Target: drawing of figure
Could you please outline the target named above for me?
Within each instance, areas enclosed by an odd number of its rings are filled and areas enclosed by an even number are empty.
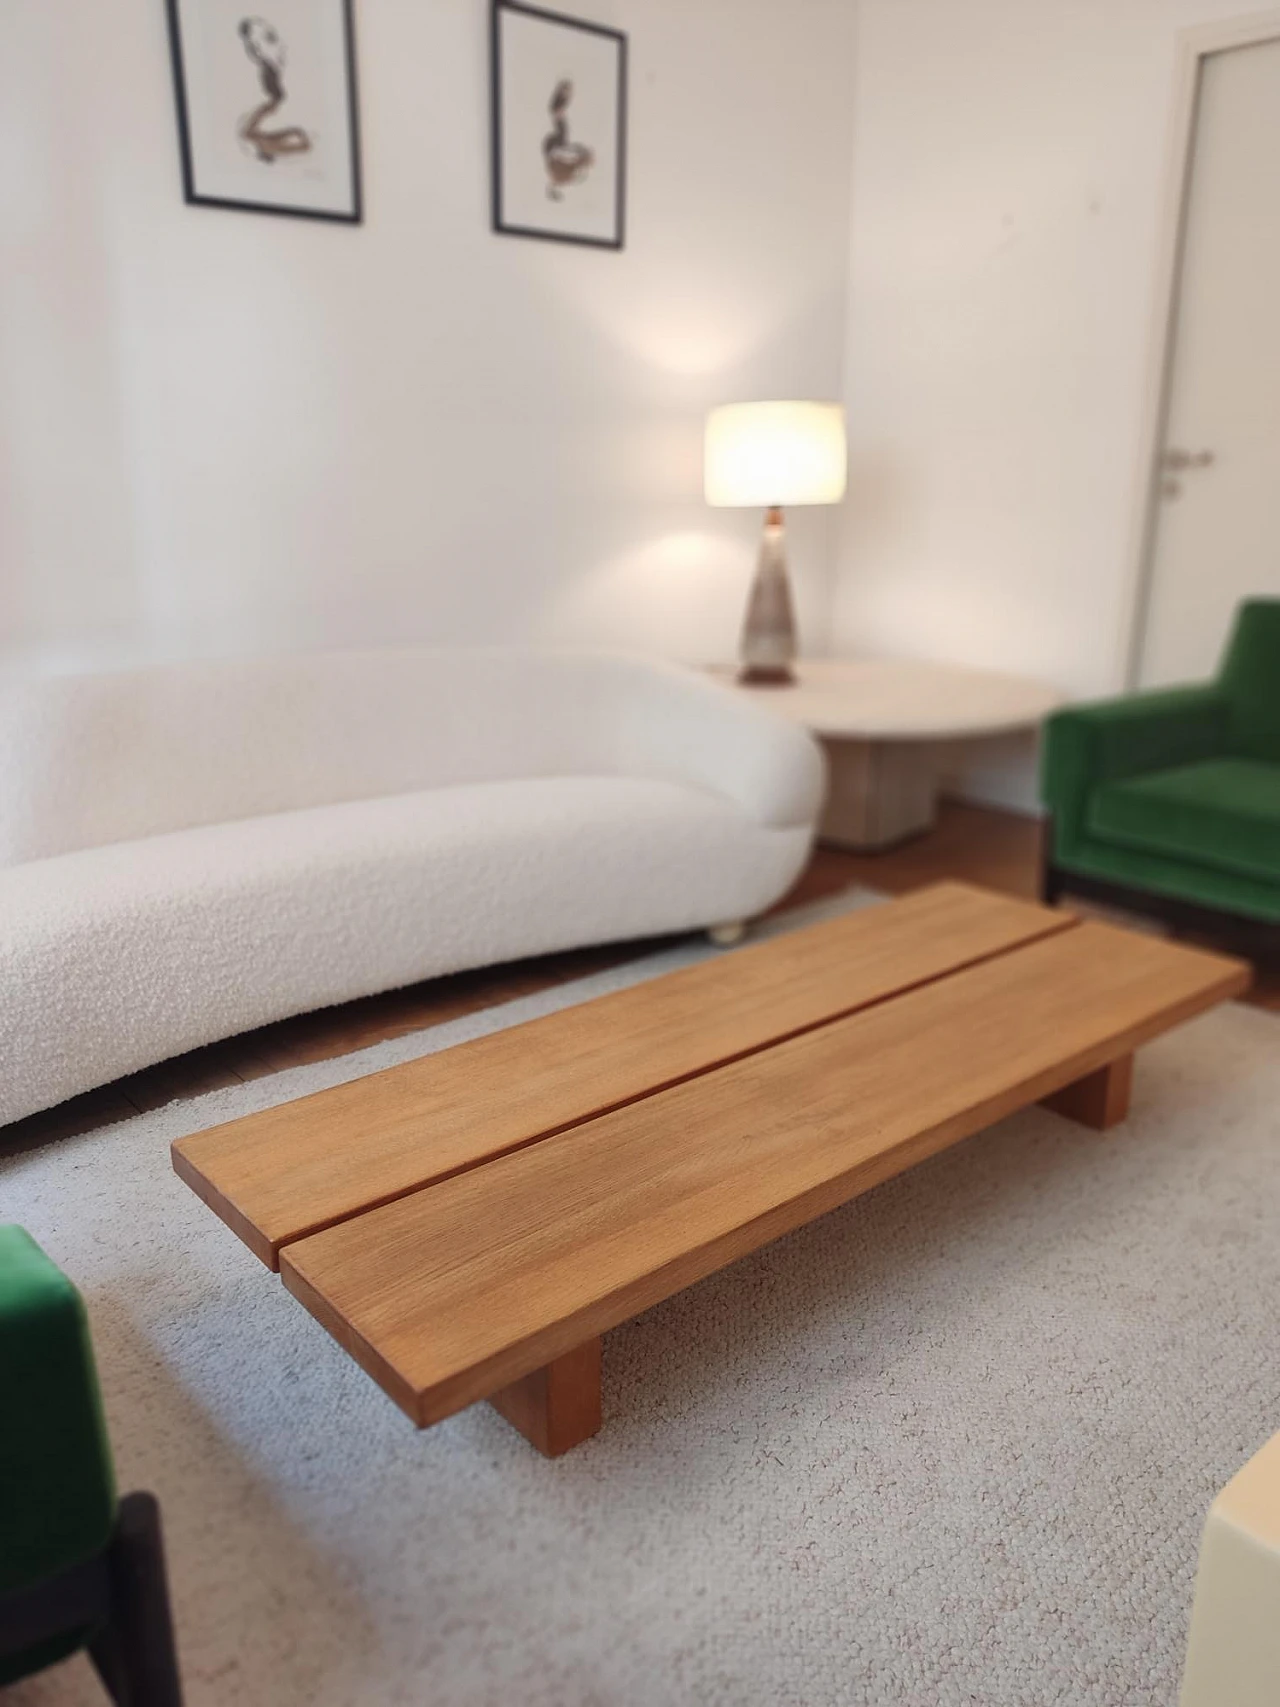
[[[303,153],[311,150],[312,140],[306,130],[296,125],[273,129],[264,128],[266,122],[280,109],[287,97],[283,76],[286,60],[286,50],[275,28],[262,17],[246,17],[239,22],[238,31],[248,57],[257,68],[264,101],[241,120],[238,131],[241,141],[262,163],[272,164],[281,157]]]
[[[563,186],[585,179],[594,161],[594,153],[590,148],[570,140],[567,117],[567,111],[573,95],[573,85],[570,79],[561,79],[556,85],[549,104],[549,111],[553,120],[553,128],[544,138],[542,146],[548,181],[547,196],[556,201],[563,200]]]

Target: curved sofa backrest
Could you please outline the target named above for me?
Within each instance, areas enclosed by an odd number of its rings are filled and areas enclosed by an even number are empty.
[[[604,655],[422,649],[301,655],[141,669],[109,674],[19,679],[0,682],[0,866],[225,820],[454,784],[589,772],[609,774],[627,765],[626,708],[670,679],[664,666]]]

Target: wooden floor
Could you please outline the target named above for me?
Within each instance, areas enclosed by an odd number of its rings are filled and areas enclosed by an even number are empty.
[[[609,948],[583,950],[439,979],[290,1019],[184,1055],[0,1130],[0,1154],[12,1152],[226,1086],[341,1055],[622,963],[644,950],[642,945],[630,943]],[[1037,893],[1041,824],[1028,817],[970,805],[945,802],[936,829],[896,850],[866,856],[820,847],[794,890],[778,904],[778,911],[861,883],[894,895],[945,877],[961,878],[1007,893],[1031,897]],[[1280,974],[1262,977],[1248,999],[1280,1013]]]

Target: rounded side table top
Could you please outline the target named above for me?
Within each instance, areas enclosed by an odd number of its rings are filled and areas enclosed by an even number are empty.
[[[749,687],[735,682],[736,670],[730,666],[713,667],[710,674],[824,736],[887,740],[916,740],[993,735],[1035,726],[1066,699],[1064,694],[1043,682],[983,670],[910,660],[874,659],[803,659],[796,665],[797,685]]]

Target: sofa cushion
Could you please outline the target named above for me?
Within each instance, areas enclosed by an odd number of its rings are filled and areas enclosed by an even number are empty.
[[[1280,882],[1280,765],[1240,757],[1202,761],[1105,784],[1092,791],[1087,811],[1087,830],[1101,841],[1186,860],[1231,873]]]
[[[674,782],[611,776],[574,776],[459,786],[270,815],[87,849],[0,870],[0,1124],[199,1045],[297,1013],[454,971],[581,945],[675,931],[754,915],[784,890],[805,860],[811,829],[762,827],[724,797]]]

